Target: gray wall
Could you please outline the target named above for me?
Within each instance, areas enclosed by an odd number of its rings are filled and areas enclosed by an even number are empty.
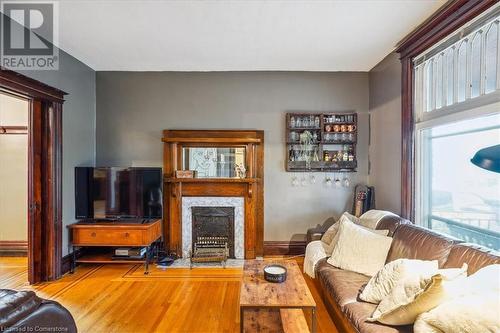
[[[292,174],[284,171],[285,144],[285,111],[342,111],[353,110],[360,113],[359,169],[353,182],[367,182],[368,128],[368,73],[244,72],[178,73],[174,72],[97,72],[97,123],[96,130],[97,150],[96,155],[97,165],[162,165],[162,152],[161,133],[162,129],[261,129],[265,131],[265,240],[280,240],[301,239],[307,228],[323,222],[326,218],[350,208],[353,190],[325,188],[323,181],[324,174],[317,174],[318,180],[317,184],[296,188],[291,186]]]
[[[391,211],[399,214],[401,202],[400,198],[401,184],[401,64],[397,54],[391,53],[369,72],[369,102],[371,130],[371,139],[369,152],[371,165],[370,170],[369,181],[376,189],[376,200],[377,208]]]

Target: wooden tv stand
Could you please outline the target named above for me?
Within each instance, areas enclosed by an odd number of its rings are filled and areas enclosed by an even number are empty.
[[[71,231],[73,254],[71,269],[72,273],[77,263],[144,263],[145,267],[145,274],[148,274],[149,265],[154,249],[157,249],[158,242],[161,238],[161,220],[148,220],[139,219],[135,220],[117,220],[113,221],[91,220],[84,220],[68,226]],[[113,250],[111,247],[146,247],[147,250],[144,259],[113,259]],[[108,251],[89,251],[77,259],[75,248],[77,247],[110,247]]]

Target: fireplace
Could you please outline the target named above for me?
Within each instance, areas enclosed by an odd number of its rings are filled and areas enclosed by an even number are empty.
[[[192,249],[194,252],[194,244],[199,241],[200,237],[202,238],[211,237],[224,238],[227,240],[228,252],[228,258],[235,258],[234,249],[234,207],[195,207],[190,208],[192,209]]]
[[[230,249],[229,258],[244,259],[244,218],[245,214],[244,203],[244,198],[240,197],[184,197],[182,200],[181,210],[182,216],[181,226],[182,230],[182,258],[189,258],[193,250],[193,245],[197,241],[197,237],[226,237],[228,241],[228,249]]]
[[[192,249],[193,241],[192,207],[234,207],[234,238],[229,237],[234,243],[233,250],[235,259],[252,259],[263,255],[264,224],[263,220],[264,202],[264,132],[257,130],[164,130],[162,140],[164,144],[164,196],[164,235],[168,250],[187,259]],[[177,170],[197,170],[199,177],[189,178],[178,178]],[[237,177],[233,177],[232,168],[226,169],[226,163],[236,164],[238,160],[238,170],[245,168],[245,172],[239,172]],[[197,159],[189,159],[196,148],[205,148],[203,154],[196,154]],[[203,162],[208,158],[210,166],[206,169]],[[229,156],[223,149],[229,149]],[[206,149],[207,147],[216,148],[215,150]]]

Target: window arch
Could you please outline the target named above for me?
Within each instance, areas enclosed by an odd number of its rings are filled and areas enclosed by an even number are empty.
[[[481,74],[482,52],[482,31],[480,30],[473,36],[471,45],[470,68],[470,97],[473,98],[479,96],[481,92],[481,80],[482,72]]]
[[[490,93],[496,90],[498,86],[499,48],[499,21],[497,20],[492,22],[488,29],[486,33],[485,40],[485,68],[484,72],[485,88],[485,94]]]

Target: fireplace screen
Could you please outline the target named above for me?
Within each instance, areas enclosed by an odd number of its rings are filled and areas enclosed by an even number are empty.
[[[228,258],[235,258],[234,253],[234,207],[192,207],[192,249],[194,252],[194,245],[198,238],[203,237],[226,237],[228,241]]]

